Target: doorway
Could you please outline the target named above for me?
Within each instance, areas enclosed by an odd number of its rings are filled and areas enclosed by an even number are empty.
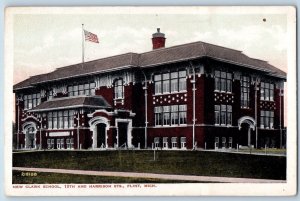
[[[106,146],[106,124],[102,123],[100,123],[96,125],[97,131],[97,139],[96,148],[105,148]]]
[[[128,147],[128,123],[124,122],[118,122],[118,143],[119,147],[126,147],[124,146]]]

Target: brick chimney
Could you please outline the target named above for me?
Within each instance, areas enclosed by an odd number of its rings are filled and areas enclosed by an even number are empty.
[[[160,32],[160,28],[157,28],[157,32],[152,34],[152,39],[153,49],[163,48],[165,47],[165,43],[166,37],[165,39],[165,34]]]

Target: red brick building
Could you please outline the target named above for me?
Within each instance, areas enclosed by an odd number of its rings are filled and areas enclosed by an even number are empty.
[[[165,47],[165,35],[158,30],[152,36],[153,50],[141,54],[129,53],[114,56],[60,68],[50,73],[33,76],[15,85],[14,90],[16,98],[16,124],[15,139],[16,149],[113,149],[122,147],[133,148],[191,149],[196,148],[214,149],[219,148],[234,148],[238,146],[269,147],[282,147],[284,142],[282,129],[284,125],[283,96],[283,85],[286,79],[286,73],[264,61],[248,57],[243,52],[202,42],[197,42],[170,47]]]

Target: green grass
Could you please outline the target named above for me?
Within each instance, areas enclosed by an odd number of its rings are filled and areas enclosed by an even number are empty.
[[[84,170],[107,171],[143,172],[153,173],[190,175],[211,176],[233,177],[267,179],[286,179],[286,157],[255,155],[240,154],[213,152],[189,151],[157,151],[157,160],[153,161],[153,151],[137,150],[123,151],[48,151],[21,153],[13,153],[13,167],[31,167],[50,168],[73,169]]]
[[[100,176],[78,175],[67,174],[55,173],[43,173],[38,172],[36,176],[22,176],[22,171],[13,171],[13,177],[12,183],[15,184],[57,184],[61,183],[66,184],[87,184],[85,183],[94,184],[103,184],[126,183],[184,183],[182,182],[189,183],[196,183],[196,181],[188,181],[172,180],[145,178],[118,177]],[[206,182],[200,182],[203,183],[208,183]]]

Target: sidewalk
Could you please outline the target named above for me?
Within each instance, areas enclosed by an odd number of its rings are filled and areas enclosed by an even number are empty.
[[[119,177],[127,177],[142,178],[146,178],[165,179],[170,180],[193,181],[203,182],[238,183],[284,183],[287,181],[283,180],[275,180],[261,179],[243,178],[221,177],[202,176],[186,175],[159,174],[151,173],[145,173],[127,172],[123,172],[101,171],[78,170],[59,169],[37,168],[17,167],[13,167],[12,170],[23,171],[39,172],[56,173],[70,174],[81,175],[106,176]]]

